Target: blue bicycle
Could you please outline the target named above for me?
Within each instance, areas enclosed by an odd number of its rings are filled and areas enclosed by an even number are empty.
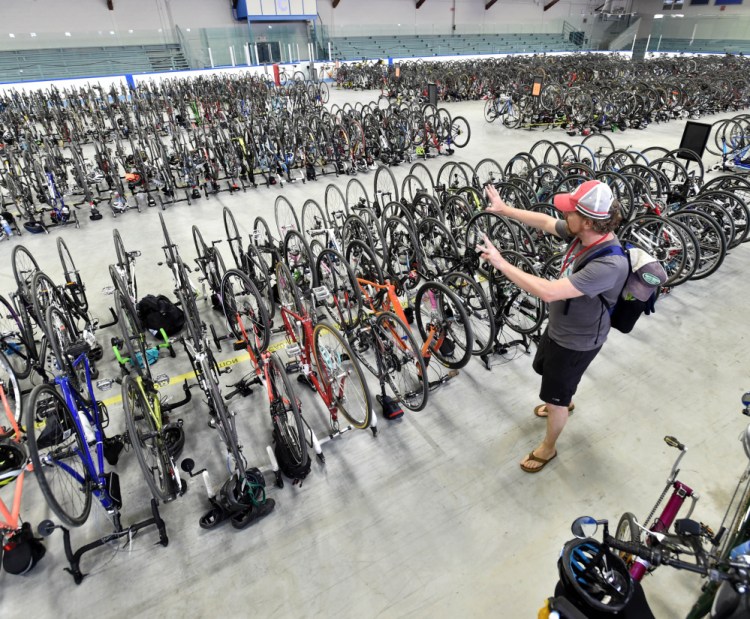
[[[58,306],[50,305],[46,312],[45,327],[50,345],[60,371],[54,382],[39,385],[32,391],[27,412],[28,445],[36,479],[49,506],[61,521],[70,526],[81,526],[89,515],[93,494],[113,519],[116,530],[120,530],[119,509],[122,504],[117,473],[104,471],[104,459],[113,465],[123,444],[121,439],[106,439],[104,429],[108,422],[107,409],[96,398],[91,381],[91,367],[87,354],[90,348],[86,340],[73,340],[75,333],[66,314]]]

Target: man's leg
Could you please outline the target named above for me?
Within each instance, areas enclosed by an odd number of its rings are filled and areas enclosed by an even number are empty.
[[[547,425],[546,434],[540,445],[532,451],[533,455],[542,460],[548,460],[556,455],[556,442],[562,431],[568,419],[569,414],[568,407],[555,405],[548,402],[546,403],[547,417]],[[527,454],[521,462],[524,467],[532,470],[540,468],[543,464],[531,459]]]

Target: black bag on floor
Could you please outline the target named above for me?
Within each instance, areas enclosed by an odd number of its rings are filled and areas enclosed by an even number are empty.
[[[30,571],[44,555],[46,551],[45,547],[40,539],[34,537],[30,524],[26,522],[22,525],[21,529],[12,535],[5,545],[2,559],[3,567],[7,573],[17,575],[23,575]]]
[[[155,335],[159,333],[160,329],[164,329],[167,336],[172,336],[178,333],[183,329],[185,322],[185,317],[184,312],[167,297],[163,295],[147,295],[138,302],[137,311],[140,319],[143,326],[151,331]]]

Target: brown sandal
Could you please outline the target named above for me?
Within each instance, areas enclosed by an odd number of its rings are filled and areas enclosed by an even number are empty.
[[[535,473],[539,472],[544,469],[547,464],[555,458],[557,457],[557,452],[552,456],[548,459],[543,459],[536,456],[533,451],[528,454],[528,460],[540,463],[542,465],[538,467],[529,467],[521,463],[520,466],[523,471],[529,473]]]
[[[543,418],[547,418],[546,402],[545,404],[541,404],[537,406],[533,409],[534,414],[538,417]],[[575,404],[571,403],[568,407],[569,414],[575,410]]]

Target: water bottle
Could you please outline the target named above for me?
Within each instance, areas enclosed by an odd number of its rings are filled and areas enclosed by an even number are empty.
[[[750,540],[749,540],[734,548],[730,553],[730,560],[736,560],[745,555],[750,555]]]
[[[2,225],[2,228],[5,233],[8,237],[12,236],[13,232],[8,222],[4,217],[0,217],[0,221]]]

